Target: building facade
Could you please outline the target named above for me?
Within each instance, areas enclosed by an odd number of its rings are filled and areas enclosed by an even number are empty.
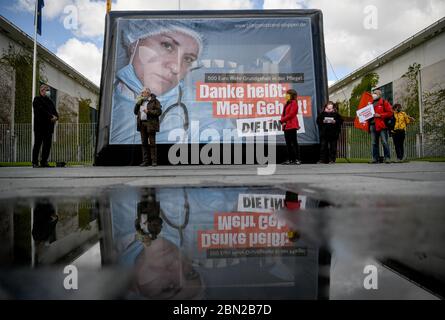
[[[0,93],[2,97],[0,101],[0,124],[13,125],[19,123],[30,123],[31,101],[33,39],[6,19],[0,16],[0,71]],[[55,103],[58,111],[61,116],[60,123],[72,123],[95,122],[95,117],[99,96],[99,88],[86,78],[47,49],[37,44],[37,56],[40,67],[39,83],[45,83],[51,87],[51,97]]]
[[[375,74],[378,79],[377,84],[372,88],[378,88],[382,90],[384,98],[388,100],[391,104],[400,103],[403,109],[417,119],[418,132],[419,156],[440,155],[445,156],[445,29],[445,17],[436,22],[342,79],[338,81],[329,88],[330,100],[340,103],[345,114],[354,117],[357,106],[351,105],[351,101],[358,101],[351,98],[354,88],[368,75]]]

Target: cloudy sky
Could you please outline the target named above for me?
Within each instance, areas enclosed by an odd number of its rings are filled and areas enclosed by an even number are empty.
[[[328,67],[329,84],[333,83],[409,37],[445,16],[445,0],[439,0],[272,0],[180,0],[181,9],[265,9],[314,8],[323,10],[326,53],[332,68]],[[44,0],[42,36],[38,37],[39,42],[96,84],[100,84],[100,77],[105,9],[105,0]],[[33,35],[34,0],[0,0],[0,11],[2,15],[27,33]],[[113,0],[112,10],[178,10],[179,0]],[[77,13],[77,25],[70,20]],[[374,29],[364,26],[372,22]],[[377,19],[370,20],[370,13]]]

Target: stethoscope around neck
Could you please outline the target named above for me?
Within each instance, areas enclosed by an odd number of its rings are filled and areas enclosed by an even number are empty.
[[[183,125],[184,131],[188,131],[189,125],[189,118],[188,111],[187,107],[182,101],[183,92],[181,86],[178,86],[178,98],[177,102],[174,103],[169,106],[164,110],[163,111],[159,119],[160,123],[161,124],[166,115],[175,108],[178,107],[182,109],[184,116],[184,121]]]

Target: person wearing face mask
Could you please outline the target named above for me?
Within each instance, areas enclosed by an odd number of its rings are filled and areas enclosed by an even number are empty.
[[[286,144],[288,151],[288,155],[289,159],[282,164],[289,165],[295,164],[298,165],[302,164],[299,158],[299,147],[297,137],[297,132],[300,128],[299,123],[297,116],[298,112],[298,106],[297,101],[298,93],[293,89],[291,89],[286,92],[286,98],[287,102],[283,108],[283,112],[280,120],[284,133]]]
[[[381,138],[384,152],[384,159],[385,163],[391,163],[390,158],[390,152],[388,140],[389,140],[389,134],[388,129],[385,123],[385,119],[388,119],[392,117],[393,113],[391,104],[386,100],[382,98],[382,94],[381,90],[374,90],[372,93],[374,112],[375,112],[374,117],[368,120],[369,130],[371,135],[372,151],[372,159],[371,163],[375,164],[379,163],[380,153],[379,142]]]
[[[140,131],[142,146],[143,161],[140,166],[146,166],[150,165],[155,166],[157,165],[157,157],[156,134],[159,130],[159,118],[162,113],[161,109],[161,105],[154,94],[153,94],[149,88],[144,88],[139,99],[137,101],[134,107],[134,113],[137,117],[137,130]]]
[[[49,167],[48,160],[50,153],[53,133],[55,124],[59,117],[55,106],[50,97],[50,88],[44,84],[40,86],[39,94],[41,95],[35,97],[33,101],[34,121],[34,144],[32,152],[32,165],[34,168],[39,167],[39,163],[38,159],[40,151],[42,148],[40,167]]]
[[[404,162],[404,143],[406,131],[406,126],[416,120],[408,115],[402,111],[402,107],[400,104],[396,104],[393,106],[394,112],[394,116],[396,120],[395,123],[394,129],[392,132],[392,136],[394,144],[397,157],[397,162]]]
[[[337,143],[340,133],[343,119],[339,113],[338,113],[336,104],[330,100],[324,107],[322,112],[318,115],[317,119],[317,123],[319,127],[320,139],[320,159],[319,163],[328,163],[332,164],[336,162],[337,147]]]
[[[159,21],[155,23],[151,21],[140,21],[136,20],[122,21],[122,29],[121,38],[123,46],[118,51],[117,64],[119,69],[116,73],[116,80],[113,95],[113,105],[110,135],[110,144],[139,144],[139,139],[130,110],[134,105],[135,100],[144,87],[150,88],[152,93],[156,95],[163,109],[163,113],[159,120],[160,127],[157,139],[163,143],[168,142],[168,134],[175,129],[181,129],[188,130],[189,122],[189,113],[183,101],[187,100],[184,88],[184,79],[201,53],[203,45],[201,37],[197,32],[178,22],[164,21]]]

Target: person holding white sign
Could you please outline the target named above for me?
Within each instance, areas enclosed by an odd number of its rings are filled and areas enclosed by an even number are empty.
[[[302,163],[299,159],[299,147],[297,139],[297,132],[300,127],[299,122],[297,117],[298,111],[298,106],[297,101],[298,93],[293,89],[291,89],[286,92],[286,99],[287,101],[283,109],[283,112],[280,121],[283,130],[288,151],[288,155],[289,159],[282,164],[288,165],[293,164],[299,165]]]
[[[366,123],[366,121],[374,117],[375,112],[374,109],[373,103],[369,102],[368,105],[356,111],[360,123]]]
[[[339,113],[338,113],[336,104],[330,100],[323,109],[323,111],[318,115],[317,119],[317,123],[319,127],[320,137],[320,159],[319,163],[328,163],[332,164],[336,162],[337,148],[337,143],[340,133],[343,119]]]
[[[389,133],[387,127],[385,123],[385,119],[391,118],[393,114],[392,107],[390,103],[386,100],[382,98],[382,94],[381,90],[374,90],[372,94],[373,100],[374,112],[374,116],[368,120],[369,127],[369,131],[371,135],[372,147],[372,160],[373,161],[369,162],[374,164],[379,163],[380,154],[379,141],[381,137],[384,153],[384,159],[385,163],[391,163],[390,158],[390,151],[388,141],[389,137]]]

